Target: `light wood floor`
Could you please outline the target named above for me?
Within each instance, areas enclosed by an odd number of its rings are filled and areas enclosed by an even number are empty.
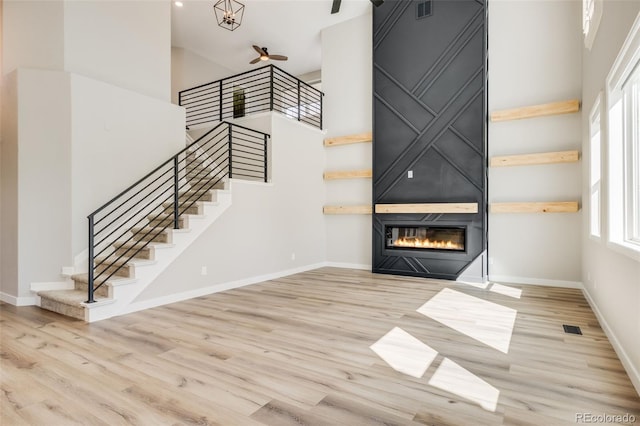
[[[370,274],[364,271],[324,268],[317,270],[91,324],[73,320],[33,307],[18,308],[1,304],[1,425],[166,425],[180,424],[261,425],[367,425],[422,424],[445,425],[576,425],[576,413],[633,415],[640,423],[640,399],[580,291],[523,285],[521,299],[453,282]],[[433,306],[447,295],[489,306],[501,305],[500,311],[518,310],[506,353],[482,342],[469,325],[474,319],[463,306]],[[437,353],[422,376],[414,377],[395,370],[369,347],[396,327]],[[423,313],[434,309],[449,310],[452,319],[462,318],[466,326],[446,325]],[[495,412],[482,408],[474,396],[489,398],[498,390]],[[504,333],[507,322],[493,330],[485,318],[475,318],[480,331]],[[563,333],[562,324],[580,325],[584,334],[580,337]],[[444,367],[454,365],[466,374],[446,379]],[[424,309],[416,311],[436,296]]]

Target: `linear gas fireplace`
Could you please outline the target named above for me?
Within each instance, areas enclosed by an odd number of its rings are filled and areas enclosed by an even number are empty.
[[[466,227],[424,226],[405,226],[385,225],[385,244],[387,249],[416,250],[424,250],[465,251]]]

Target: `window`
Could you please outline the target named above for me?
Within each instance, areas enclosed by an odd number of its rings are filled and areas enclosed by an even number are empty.
[[[601,95],[598,95],[590,114],[589,128],[590,138],[590,171],[589,175],[590,185],[590,234],[594,237],[599,238],[601,234],[601,142],[601,128],[600,121]]]
[[[602,0],[582,0],[583,6],[583,30],[585,46],[589,49],[591,49],[601,19],[603,8]]]
[[[609,191],[609,239],[612,246],[640,261],[640,14],[639,14],[607,78],[608,119]]]

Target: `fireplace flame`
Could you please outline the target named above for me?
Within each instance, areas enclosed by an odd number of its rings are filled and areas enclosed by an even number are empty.
[[[397,239],[393,243],[393,247],[402,247],[425,248],[435,249],[458,250],[462,250],[465,248],[462,244],[450,241],[440,241],[436,240],[424,239],[413,237],[402,237]]]

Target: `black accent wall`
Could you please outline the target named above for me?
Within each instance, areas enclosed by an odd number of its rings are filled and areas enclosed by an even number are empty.
[[[381,6],[373,10],[373,79],[374,89],[373,152],[373,203],[478,203],[478,214],[373,214],[373,272],[451,279],[457,278],[486,248],[486,26],[486,2],[479,0],[435,0],[427,1],[388,0]],[[467,247],[465,252],[394,250],[385,248],[385,225],[465,226],[467,231]],[[408,171],[413,171],[413,178],[408,178]]]

